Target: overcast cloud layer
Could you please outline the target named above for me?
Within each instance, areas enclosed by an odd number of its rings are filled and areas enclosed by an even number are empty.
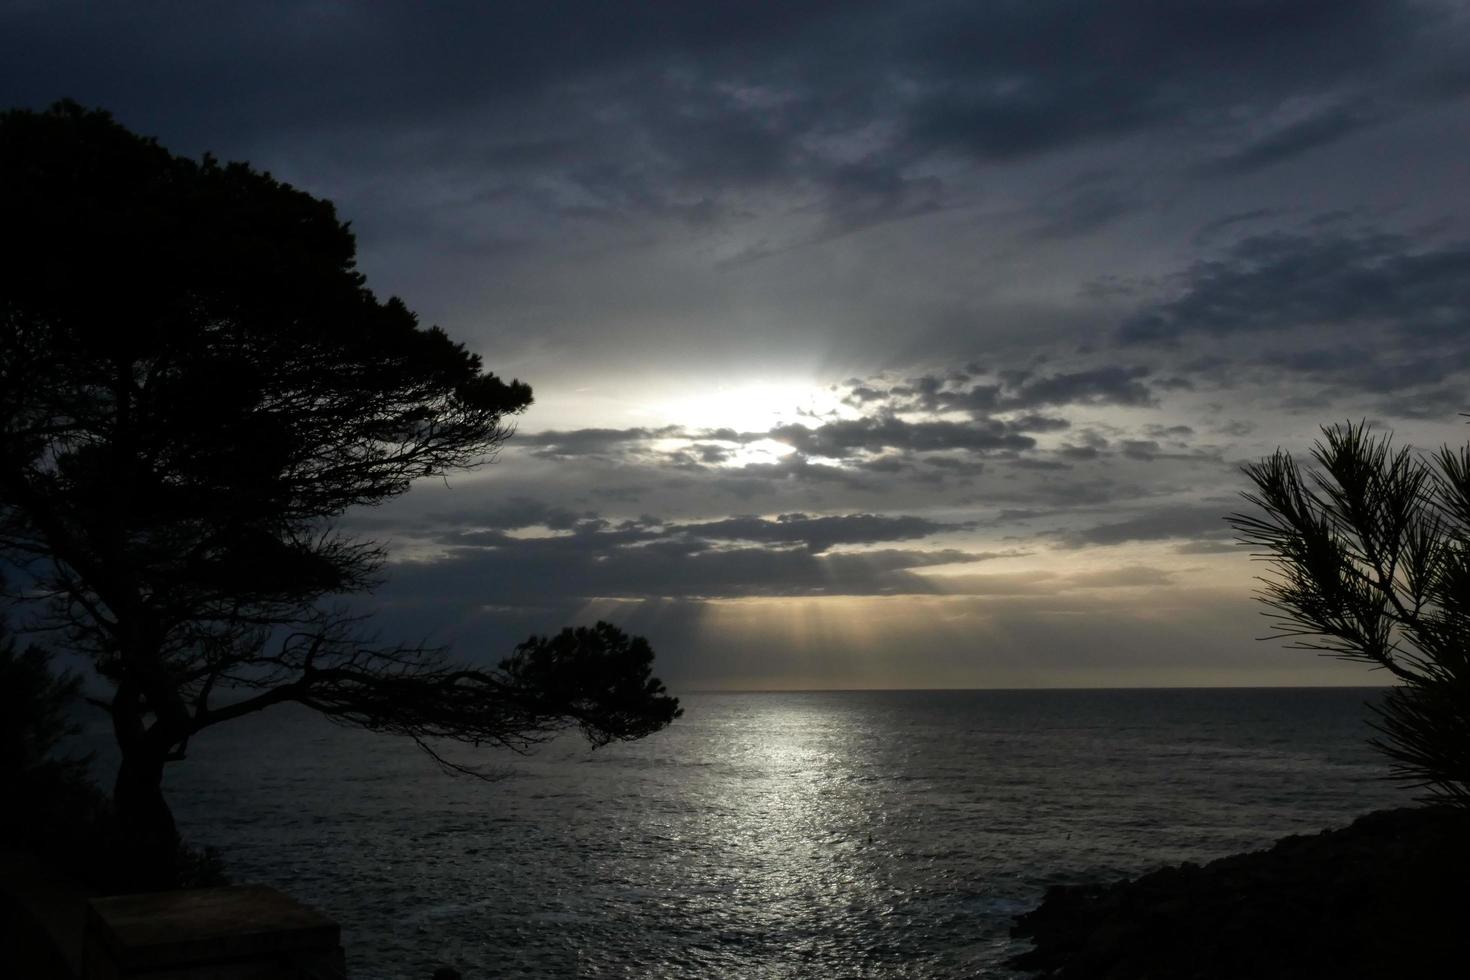
[[[246,160],[335,203],[356,230],[367,279],[480,351],[493,370],[531,382],[538,399],[498,464],[347,519],[352,529],[390,542],[396,559],[377,598],[384,630],[451,641],[466,657],[494,657],[527,632],[603,615],[648,635],[676,688],[1362,682],[1363,673],[1258,643],[1248,557],[1232,544],[1222,517],[1239,506],[1240,464],[1280,446],[1302,451],[1322,421],[1369,418],[1419,446],[1467,438],[1456,413],[1470,408],[1470,217],[1464,206],[1470,143],[1470,17],[1452,2],[778,3],[690,4],[121,4],[0,2],[0,104],[39,107],[64,96],[102,107],[178,152]]]

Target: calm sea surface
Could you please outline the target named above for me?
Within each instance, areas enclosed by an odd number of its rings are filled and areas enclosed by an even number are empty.
[[[1409,803],[1410,792],[1380,780],[1386,766],[1363,744],[1368,690],[917,692],[691,695],[683,719],[650,740],[592,751],[568,738],[527,758],[484,753],[504,777],[491,783],[444,775],[410,743],[334,726],[300,709],[281,708],[204,734],[169,775],[169,790],[182,831],[192,842],[219,847],[235,880],[275,884],[340,920],[353,977],[427,980],[439,964],[476,977],[1006,977],[1010,919],[1035,904],[1048,884],[1131,875],[1167,862],[1201,861],[1344,822],[1361,811]]]

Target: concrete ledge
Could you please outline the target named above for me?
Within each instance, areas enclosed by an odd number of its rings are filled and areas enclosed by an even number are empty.
[[[345,974],[338,924],[320,913],[271,888],[259,885],[113,896],[91,900],[88,905],[83,980],[275,980],[340,980]]]

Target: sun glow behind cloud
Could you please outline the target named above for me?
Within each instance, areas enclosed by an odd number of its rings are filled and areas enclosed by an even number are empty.
[[[774,463],[795,453],[794,447],[771,439],[762,439],[741,446],[730,453],[721,465],[733,467],[740,467],[750,464]]]
[[[711,387],[687,389],[648,404],[640,410],[651,422],[706,429],[730,429],[740,433],[761,433],[780,425],[842,415],[846,407],[840,401],[840,392],[807,380],[756,380],[721,384]],[[777,451],[766,446],[766,452]]]

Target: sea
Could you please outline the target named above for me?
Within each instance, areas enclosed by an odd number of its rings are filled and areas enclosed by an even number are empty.
[[[350,975],[359,980],[428,980],[443,966],[474,978],[1014,978],[1005,961],[1028,945],[1009,936],[1010,925],[1054,884],[1114,880],[1180,861],[1201,862],[1342,824],[1367,810],[1411,804],[1414,791],[1385,780],[1386,761],[1365,743],[1375,689],[1276,689],[734,693],[686,695],[684,716],[655,737],[593,750],[569,735],[524,756],[487,750],[453,757],[486,765],[488,779],[449,776],[409,741],[338,726],[298,707],[279,707],[201,734],[167,775],[167,790],[182,832],[195,845],[217,847],[235,882],[271,884],[336,918],[342,927]]]

